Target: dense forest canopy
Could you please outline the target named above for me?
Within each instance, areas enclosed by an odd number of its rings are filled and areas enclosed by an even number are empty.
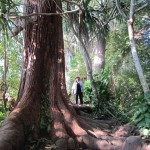
[[[5,150],[34,150],[50,148],[63,150],[78,149],[124,150],[128,149],[137,150],[146,150],[150,149],[149,143],[150,131],[150,93],[149,89],[150,81],[150,23],[149,10],[150,4],[149,0],[75,0],[7,0],[0,0],[0,128],[0,149]],[[71,89],[76,77],[80,77],[84,85],[83,97],[84,105],[76,104],[74,94]]]

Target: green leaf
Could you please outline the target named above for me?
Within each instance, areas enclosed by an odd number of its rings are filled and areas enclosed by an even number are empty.
[[[51,127],[49,123],[47,130],[48,133],[50,133],[51,129]]]
[[[145,118],[146,125],[144,126],[146,127],[150,127],[150,119],[149,118]]]
[[[146,118],[150,118],[150,113],[146,112],[148,113],[144,113],[144,115]]]
[[[137,123],[144,119],[145,118],[144,115],[140,115],[139,117],[135,119],[136,124]]]
[[[138,118],[140,115],[141,114],[140,111],[136,111],[134,115],[134,118]]]
[[[139,122],[137,125],[140,127],[144,127],[146,123],[144,122],[146,121],[141,121],[143,122]]]
[[[146,129],[144,129],[140,132],[144,133],[142,134],[146,136],[149,135],[150,135],[150,130]]]
[[[86,0],[84,3],[84,4],[86,8],[89,4],[91,0]]]
[[[147,91],[144,96],[146,100],[147,99],[150,99],[150,91]]]

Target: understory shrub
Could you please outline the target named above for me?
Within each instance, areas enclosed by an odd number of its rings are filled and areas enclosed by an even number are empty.
[[[127,119],[125,115],[119,110],[116,102],[109,88],[110,75],[111,75],[109,70],[102,70],[101,73],[93,76],[93,81],[96,87],[98,96],[98,101],[96,100],[94,96],[89,82],[85,82],[85,86],[84,95],[85,97],[90,99],[90,102],[93,107],[94,113],[95,118],[104,119],[114,119],[123,122],[127,122]]]
[[[133,110],[133,114],[134,114],[132,118],[131,117],[131,122],[135,124],[139,127],[141,132],[145,137],[149,137],[150,135],[150,91],[148,91],[145,95],[145,96],[140,98],[134,101],[136,102],[132,103],[131,107]]]
[[[0,104],[0,128],[1,126],[3,121],[8,115],[9,111],[8,108],[5,112],[3,104]]]

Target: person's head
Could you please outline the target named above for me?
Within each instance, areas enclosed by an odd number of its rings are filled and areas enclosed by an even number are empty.
[[[81,81],[80,80],[80,77],[76,77],[75,80],[77,82]]]

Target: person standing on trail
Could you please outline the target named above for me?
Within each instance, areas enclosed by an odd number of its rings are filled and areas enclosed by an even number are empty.
[[[84,85],[82,81],[81,82],[80,77],[76,77],[75,79],[75,83],[74,81],[72,88],[72,92],[74,95],[75,101],[77,105],[78,103],[78,96],[80,99],[80,104],[83,104],[83,97]]]

